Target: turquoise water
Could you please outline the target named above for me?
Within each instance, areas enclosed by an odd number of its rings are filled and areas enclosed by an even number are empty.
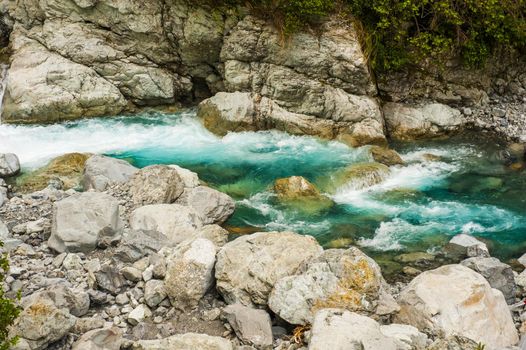
[[[395,254],[408,251],[434,250],[443,245],[453,235],[464,232],[486,239],[494,256],[510,258],[526,252],[526,173],[507,170],[497,156],[501,148],[493,141],[480,142],[480,138],[393,145],[406,162],[405,166],[393,167],[390,177],[383,183],[360,190],[341,187],[331,197],[337,204],[327,211],[313,213],[280,204],[270,189],[277,178],[295,175],[303,176],[315,183],[322,177],[350,164],[371,161],[367,147],[353,149],[337,142],[328,142],[309,137],[291,136],[277,131],[235,133],[220,138],[203,129],[193,111],[176,115],[153,114],[136,117],[96,119],[46,126],[14,126],[0,125],[0,150],[18,153],[25,168],[39,167],[54,156],[73,151],[103,153],[128,160],[138,167],[161,163],[175,163],[197,172],[209,185],[232,195],[237,201],[237,212],[226,224],[234,231],[271,230],[290,230],[315,236],[323,245],[340,238],[355,242],[372,255]],[[428,160],[427,154],[433,154],[435,160]]]

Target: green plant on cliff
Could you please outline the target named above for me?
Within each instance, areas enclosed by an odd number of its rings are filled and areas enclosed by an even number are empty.
[[[433,63],[443,62],[450,57],[460,56],[466,65],[472,67],[481,67],[492,53],[505,50],[517,50],[523,54],[526,50],[526,0],[289,0],[223,0],[222,5],[245,5],[255,14],[271,20],[287,35],[310,24],[316,24],[331,14],[337,12],[353,19],[359,28],[363,28],[363,43],[370,59],[371,66],[377,71],[396,70],[412,64]]]
[[[18,316],[20,312],[20,308],[16,303],[16,301],[5,296],[5,292],[3,286],[6,275],[9,270],[9,262],[6,254],[1,254],[0,257],[0,350],[8,350],[17,343],[18,337],[9,338],[9,328]],[[0,247],[3,246],[3,242],[0,242]],[[18,295],[18,299],[20,299],[20,292]]]

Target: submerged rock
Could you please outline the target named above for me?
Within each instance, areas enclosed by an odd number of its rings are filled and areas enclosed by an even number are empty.
[[[395,338],[386,336],[382,333],[379,323],[368,317],[344,310],[338,309],[323,309],[316,313],[312,326],[308,350],[376,350],[380,349],[387,350],[398,350],[397,342]]]
[[[84,170],[85,164],[90,155],[85,153],[68,153],[53,159],[46,166],[35,171],[24,175],[17,179],[16,185],[19,191],[24,192],[32,192],[41,190],[47,187],[51,183],[49,182],[57,181],[61,184],[58,189],[63,189],[80,188],[82,181],[82,174]]]
[[[269,297],[269,308],[283,319],[290,323],[303,325],[311,323],[316,312],[324,308],[336,308],[375,314],[381,298],[391,298],[393,306],[390,312],[396,311],[397,307],[393,299],[386,290],[386,283],[382,276],[380,268],[377,263],[354,246],[346,250],[333,249],[324,251],[321,255],[307,262],[299,270],[297,275],[285,277],[277,281]],[[380,310],[383,315],[385,310]]]
[[[317,256],[322,253],[322,249],[313,237],[300,235],[290,232],[260,232],[238,238],[228,243],[218,251],[215,275],[217,282],[217,289],[229,304],[239,303],[248,306],[266,306],[269,295],[274,285],[280,278],[294,274],[302,263]]]
[[[16,175],[20,172],[20,163],[18,158],[15,154],[9,153],[0,153],[0,178],[10,177]]]
[[[404,164],[404,162],[399,154],[395,151],[391,149],[386,148],[377,146],[372,146],[370,149],[371,154],[375,162],[383,164],[387,166],[402,165]]]
[[[122,233],[123,223],[120,214],[119,204],[116,198],[103,193],[88,192],[80,194],[76,194],[55,203],[53,211],[53,221],[51,235],[48,241],[49,247],[58,252],[89,252],[95,249],[100,242],[111,237],[118,237]]]
[[[354,190],[358,190],[379,184],[385,180],[390,174],[390,170],[386,165],[378,163],[361,163],[357,164],[354,164],[343,169],[337,171],[330,175],[320,178],[318,182],[323,190],[330,193],[335,193],[338,188],[344,187]]]
[[[130,193],[135,204],[141,205],[160,204],[169,204],[174,202],[184,192],[184,181],[180,178],[178,170],[164,165],[154,165],[142,169],[134,174],[130,182]]]
[[[130,180],[130,178],[139,170],[125,161],[100,155],[93,155],[86,161],[83,176],[83,184],[84,190],[88,190],[93,189],[97,191],[104,191],[110,183],[124,183]]]
[[[519,339],[509,310],[501,292],[492,288],[486,280],[479,274],[468,268],[461,265],[447,265],[434,270],[424,272],[418,276],[406,287],[402,291],[398,300],[401,309],[394,320],[398,322],[412,325],[424,332],[445,337],[456,335],[464,336],[477,342],[481,342],[490,348],[500,348],[515,345]]]
[[[305,212],[313,214],[329,209],[334,205],[333,201],[327,197],[321,194],[319,190],[311,183],[306,179],[300,176],[294,176],[292,177],[279,179],[274,182],[274,190],[277,195],[279,201],[286,205]]]
[[[393,138],[401,140],[410,140],[440,136],[460,130],[464,123],[461,112],[444,104],[434,103],[425,105],[421,107],[411,107],[403,104],[395,103],[386,103],[384,106],[384,115],[389,135]]]

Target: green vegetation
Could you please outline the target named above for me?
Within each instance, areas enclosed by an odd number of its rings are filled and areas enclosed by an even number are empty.
[[[500,51],[516,50],[523,54],[526,50],[526,0],[289,0],[223,0],[226,5],[245,4],[256,14],[272,20],[286,35],[307,25],[315,24],[332,14],[337,13],[344,15],[342,20],[351,19],[362,32],[363,44],[370,59],[370,63],[373,69],[382,71],[399,69],[412,64],[432,63],[443,62],[446,57],[459,56],[468,67],[481,67],[491,55]]]
[[[3,285],[6,275],[9,270],[9,262],[6,254],[2,254],[0,257],[0,350],[8,350],[17,343],[18,337],[9,338],[8,329],[13,323],[20,313],[20,307],[15,302],[15,301],[5,296]],[[17,297],[20,299],[20,292]],[[4,245],[0,242],[0,247]]]

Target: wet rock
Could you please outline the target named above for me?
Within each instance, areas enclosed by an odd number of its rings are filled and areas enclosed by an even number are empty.
[[[370,148],[371,156],[373,157],[374,161],[383,164],[387,166],[402,165],[405,163],[400,156],[396,151],[386,148],[377,146],[373,146]]]
[[[266,311],[253,309],[239,304],[226,306],[223,310],[223,315],[235,332],[238,338],[245,344],[254,346],[257,349],[272,349],[273,340],[270,317]]]
[[[144,299],[147,305],[152,308],[160,304],[167,296],[167,294],[164,282],[160,280],[155,280],[153,279],[146,282],[144,288]]]
[[[229,340],[223,338],[210,336],[209,335],[192,333],[188,333],[180,335],[175,335],[167,338],[154,340],[141,340],[135,343],[132,350],[147,350],[170,349],[189,349],[212,350],[233,350],[233,346]]]
[[[514,304],[517,285],[516,287],[513,270],[510,266],[501,262],[496,258],[472,257],[461,262],[461,265],[465,266],[481,274],[489,283],[492,288],[499,290],[502,292],[508,304]]]
[[[386,103],[384,106],[384,115],[388,132],[391,137],[400,140],[410,140],[440,136],[446,134],[460,130],[464,123],[460,111],[443,104],[435,103],[425,105],[421,107],[411,107],[407,105],[396,103]]]
[[[121,242],[115,252],[115,256],[123,262],[134,262],[146,256],[159,251],[162,247],[170,245],[166,236],[160,232],[144,230],[134,230],[132,231],[128,231],[124,233]]]
[[[346,250],[333,249],[324,251],[322,255],[308,261],[298,270],[297,275],[285,277],[277,281],[270,295],[268,303],[271,310],[289,323],[301,325],[310,324],[318,310],[326,308],[335,308],[372,314],[376,312],[381,294],[387,294],[387,286],[382,276],[380,268],[377,263],[354,246]],[[391,312],[396,311],[396,306]]]
[[[46,298],[42,299],[36,298],[30,305],[26,306],[14,323],[13,327],[9,334],[20,336],[24,342],[28,344],[31,350],[37,350],[46,349],[48,345],[64,337],[72,329],[75,324],[76,318],[65,309],[56,307],[53,302]]]
[[[316,187],[306,179],[300,176],[294,176],[292,177],[279,179],[274,182],[274,190],[278,197],[278,198],[283,204],[294,207],[295,209],[314,214],[331,208],[334,204],[334,202],[326,196],[322,195]]]
[[[9,153],[0,153],[0,178],[4,178],[16,175],[20,172],[20,163],[18,158],[15,154]]]
[[[106,264],[101,267],[101,269],[95,273],[96,280],[98,288],[111,294],[116,295],[120,293],[125,284],[125,280],[123,276],[117,268],[117,267]]]
[[[328,349],[341,350],[347,349],[352,350],[364,349],[369,350],[377,349],[394,350],[398,349],[395,339],[384,335],[381,331],[380,325],[373,319],[344,310],[334,309],[322,309],[315,315],[311,331],[311,335],[308,350],[324,350]]]
[[[193,208],[187,207],[177,204],[158,204],[156,205],[149,205],[141,207],[133,211],[130,217],[130,227],[135,230],[157,231],[165,235],[170,243],[178,243],[190,238],[195,237],[197,231],[203,226],[200,215]]]
[[[489,251],[485,243],[478,240],[474,237],[470,235],[466,234],[459,234],[452,238],[449,243],[446,247],[446,253],[452,256],[461,258],[466,257],[490,257]]]
[[[104,237],[113,237],[121,235],[123,223],[120,217],[119,203],[115,198],[103,193],[93,193],[87,192],[80,194],[76,194],[55,203],[53,210],[53,222],[51,236],[48,241],[48,246],[52,249],[58,252],[86,252],[93,251],[99,242]]]
[[[203,186],[200,186],[192,188],[187,188],[177,201],[178,204],[192,207],[200,216],[203,224],[222,224],[232,215],[235,209],[235,204],[231,197],[216,190]]]
[[[216,247],[211,241],[201,238],[191,241],[183,242],[166,258],[167,262],[167,270],[164,283],[165,285],[166,293],[170,299],[173,306],[182,310],[187,310],[195,308],[200,300],[213,284],[213,272],[216,256]]]
[[[130,180],[130,178],[139,170],[125,161],[100,155],[93,155],[86,162],[83,174],[83,184],[84,190],[88,190],[93,189],[97,191],[104,191],[110,183],[124,183]]]
[[[482,276],[472,270],[461,265],[447,265],[437,269],[424,272],[418,276],[406,287],[402,291],[398,299],[401,309],[395,318],[397,322],[413,325],[420,330],[429,334],[437,334],[445,337],[453,335],[460,335],[485,344],[489,347],[499,348],[514,345],[519,341],[516,329],[502,293],[492,288]]]
[[[339,188],[343,186],[357,190],[376,185],[382,182],[390,175],[390,171],[388,167],[379,163],[358,163],[347,167],[332,174],[323,177],[318,180],[321,189],[329,193],[334,193]]]
[[[72,350],[119,350],[121,346],[122,340],[122,333],[120,329],[116,327],[112,327],[110,328],[106,328],[93,330],[86,333],[81,336],[73,345]]]
[[[266,306],[269,295],[274,285],[280,278],[294,274],[303,262],[307,261],[321,254],[322,249],[314,238],[289,232],[264,232],[241,237],[228,243],[218,251],[215,276],[217,281],[217,289],[229,304],[240,303],[246,306]]]
[[[184,187],[184,183],[177,170],[164,165],[153,165],[142,169],[135,174],[130,181],[130,193],[134,202],[139,205],[162,204],[169,204],[174,202],[183,193]]]
[[[396,256],[394,259],[396,261],[407,264],[412,264],[420,266],[423,266],[428,265],[435,260],[435,256],[432,254],[424,252],[414,252],[410,253],[407,253]]]

